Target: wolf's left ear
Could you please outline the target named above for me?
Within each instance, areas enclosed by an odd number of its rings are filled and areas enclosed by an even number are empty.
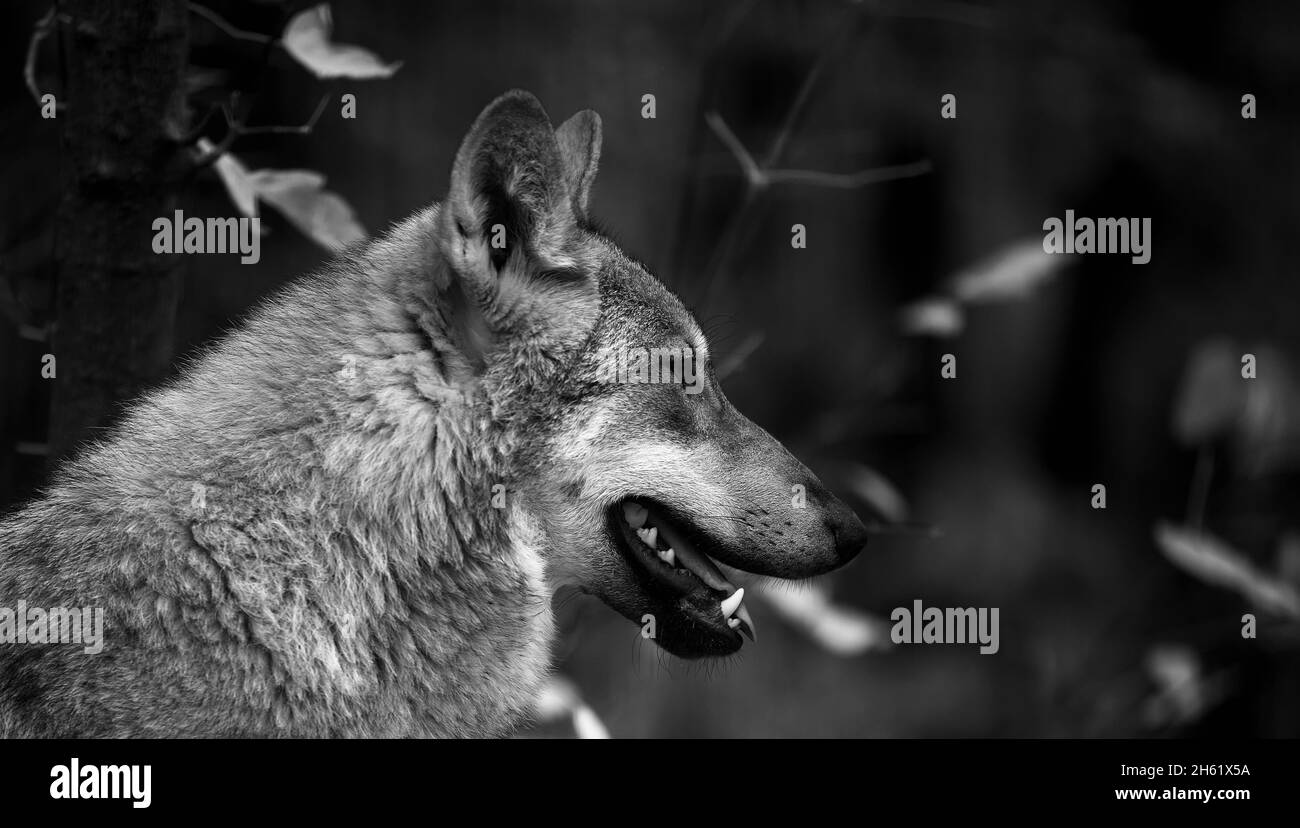
[[[590,190],[598,168],[602,141],[602,125],[599,115],[591,110],[584,110],[567,119],[556,131],[556,135],[564,165],[564,174],[571,197],[573,210],[579,218],[586,218]]]
[[[561,347],[580,341],[599,316],[599,294],[578,220],[579,210],[584,210],[600,147],[600,123],[593,113],[581,113],[556,131],[537,98],[516,89],[491,102],[474,123],[456,155],[447,197],[439,209],[435,243],[447,268],[438,268],[434,285],[442,298],[451,338],[472,373],[481,373],[493,348],[516,333],[526,333],[533,344]]]
[[[562,247],[575,222],[568,169],[555,131],[539,101],[526,91],[514,90],[494,100],[480,115],[461,144],[452,169],[449,193],[441,211],[440,247],[458,273],[477,289],[489,289],[508,260],[517,254],[527,258],[541,258]]]

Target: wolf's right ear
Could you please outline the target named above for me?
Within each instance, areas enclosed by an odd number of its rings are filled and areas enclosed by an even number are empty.
[[[439,244],[444,255],[479,298],[483,298],[511,257],[542,258],[561,247],[575,222],[565,161],[553,127],[539,101],[527,92],[514,89],[492,102],[478,117],[460,147],[453,166],[448,196],[442,208]]]

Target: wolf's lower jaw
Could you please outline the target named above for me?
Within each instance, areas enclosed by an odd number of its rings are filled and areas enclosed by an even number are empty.
[[[652,506],[634,498],[623,501],[617,508],[621,521],[638,540],[633,541],[624,533],[625,546],[653,582],[676,594],[709,590],[719,596],[718,607],[721,618],[730,629],[741,632],[756,642],[756,627],[743,601],[745,589],[736,587],[728,581],[715,562],[690,542],[683,531],[676,527]]]

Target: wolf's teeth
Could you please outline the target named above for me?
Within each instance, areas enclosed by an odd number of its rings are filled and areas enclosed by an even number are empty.
[[[751,641],[756,643],[756,627],[746,607],[743,604],[737,608],[735,614],[731,621],[743,621],[745,625],[745,629],[741,631],[747,634]],[[733,630],[736,625],[732,625]]]
[[[644,526],[648,516],[648,510],[643,506],[634,502],[626,502],[623,506],[623,511],[626,522],[634,529],[639,530]]]
[[[636,531],[645,544],[653,550],[656,546],[658,535],[658,530],[654,526]]]
[[[724,617],[730,619],[740,605],[743,600],[744,592],[744,588],[738,588],[733,594],[721,602],[721,610]]]
[[[730,618],[727,623],[730,629],[736,629],[741,623],[740,619],[736,618]]]
[[[728,593],[733,592],[736,588],[730,584],[712,561],[706,556],[696,551],[686,538],[666,523],[661,529],[665,543],[675,549],[679,566],[693,573],[711,588]]]
[[[658,553],[659,558],[666,563],[671,566],[675,565],[675,554],[674,549],[670,548],[665,550],[660,550]]]

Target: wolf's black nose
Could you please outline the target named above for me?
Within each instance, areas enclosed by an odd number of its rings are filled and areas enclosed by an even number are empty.
[[[866,546],[868,539],[868,529],[853,511],[841,501],[835,500],[828,510],[827,525],[832,535],[837,558],[841,565],[851,560]]]

